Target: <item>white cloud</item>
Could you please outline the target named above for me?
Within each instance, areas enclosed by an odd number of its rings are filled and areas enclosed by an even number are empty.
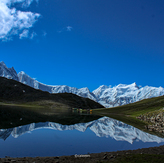
[[[27,38],[29,34],[29,31],[26,29],[24,30],[23,31],[19,36],[20,39]]]
[[[39,0],[10,0],[9,4],[20,3],[22,4],[22,7],[29,7],[33,1],[36,1],[37,4],[39,2]],[[9,1],[7,0],[7,1]],[[4,1],[4,0],[3,0]],[[6,0],[5,1],[6,1]]]
[[[73,28],[70,26],[68,26],[66,27],[67,31],[71,31]]]
[[[23,33],[25,29],[27,30],[33,26],[33,25],[37,20],[40,16],[40,14],[31,12],[29,10],[28,12],[17,10],[15,7],[11,8],[11,4],[20,3],[24,6],[28,7],[33,1],[34,0],[0,0],[0,39],[2,40],[6,40],[11,39],[13,35],[19,35],[19,36]]]
[[[43,35],[45,37],[47,34],[47,32],[43,31],[42,37]]]
[[[38,35],[34,32],[32,32],[30,38],[31,39],[32,39],[36,36]]]
[[[70,31],[68,32],[72,31],[73,27],[69,26],[68,26],[64,28],[59,31],[56,32],[61,33],[66,31]]]

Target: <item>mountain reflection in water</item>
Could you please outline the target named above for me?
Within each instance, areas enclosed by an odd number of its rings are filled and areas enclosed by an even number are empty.
[[[43,122],[38,123],[34,123],[27,125],[17,127],[10,129],[0,129],[0,138],[6,140],[10,135],[11,134],[14,138],[18,138],[19,136],[31,131],[38,129],[42,129],[45,128],[62,131],[67,130],[77,130],[83,132],[85,132],[88,128],[96,134],[96,136],[101,137],[109,137],[113,138],[117,141],[126,141],[132,144],[135,139],[135,141],[150,142],[155,142],[159,143],[164,142],[164,138],[161,138],[157,136],[144,132],[134,127],[108,117],[101,117],[103,118],[86,123],[80,123],[72,125],[64,125],[57,123],[52,122],[48,122],[42,123]]]
[[[0,158],[5,156],[14,157],[34,157],[41,156],[39,157],[54,156],[71,155],[80,154],[95,153],[115,151],[122,150],[132,150],[140,148],[144,148],[162,145],[164,145],[164,139],[144,132],[134,127],[113,119],[107,117],[103,117],[86,123],[79,123],[72,125],[63,125],[59,123],[49,122],[41,123],[30,123],[32,124],[6,129],[0,129]]]

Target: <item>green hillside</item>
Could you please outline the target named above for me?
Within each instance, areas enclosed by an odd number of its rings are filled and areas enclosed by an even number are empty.
[[[139,115],[145,114],[156,111],[164,107],[164,96],[159,96],[161,97],[158,97],[147,99],[142,100],[138,102],[132,103],[130,104],[117,107],[109,108],[96,109],[93,113],[97,114],[102,115],[108,116],[114,118],[118,120],[120,120],[126,123],[134,126],[143,130],[144,130],[146,124],[148,123],[139,120],[135,117],[141,116]]]
[[[14,80],[8,79],[1,77],[0,78],[0,102],[14,104],[12,105],[19,104],[29,105],[36,106],[44,106],[54,108],[73,108],[71,107],[87,109],[103,108],[103,106],[96,102],[87,98],[85,98],[75,95],[76,94],[66,93],[50,94],[50,93],[39,90],[37,90],[33,88],[21,83]]]
[[[100,118],[100,116],[94,115],[90,115],[89,113],[79,114],[72,114],[71,108],[79,108],[88,109],[103,108],[103,106],[87,98],[83,98],[79,96],[72,94],[68,93],[50,94],[50,93],[35,89],[14,80],[4,78],[0,76],[0,116],[1,114],[0,123],[0,128],[10,128],[31,123],[38,122],[44,122],[48,121],[63,124],[73,124],[82,122],[82,123],[94,120]]]

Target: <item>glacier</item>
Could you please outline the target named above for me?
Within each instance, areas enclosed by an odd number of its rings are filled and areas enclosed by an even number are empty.
[[[120,84],[114,87],[103,85],[91,92],[90,91],[87,87],[78,89],[74,87],[70,87],[66,85],[47,85],[40,82],[35,79],[32,78],[24,72],[22,71],[17,74],[14,68],[7,68],[7,67],[3,61],[1,62],[0,63],[0,76],[15,80],[32,87],[36,89],[40,89],[40,90],[49,92],[50,93],[72,93],[85,98],[88,98],[97,102],[104,106],[106,108],[119,106],[127,104],[136,102],[144,99],[161,96],[164,95],[164,88],[162,87],[155,87],[149,86],[139,87],[135,82],[131,84]]]

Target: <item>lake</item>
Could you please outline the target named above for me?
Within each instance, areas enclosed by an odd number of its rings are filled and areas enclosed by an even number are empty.
[[[38,123],[31,123],[31,124],[8,129],[0,129],[0,157],[2,158],[6,156],[13,157],[23,157],[52,156],[57,156],[68,155],[83,154],[103,152],[107,152],[121,150],[125,150],[143,148],[164,145],[164,139],[154,135],[149,134],[138,129],[134,127],[108,117],[104,117],[85,123],[79,123],[72,125],[64,125],[57,123],[52,122]]]

